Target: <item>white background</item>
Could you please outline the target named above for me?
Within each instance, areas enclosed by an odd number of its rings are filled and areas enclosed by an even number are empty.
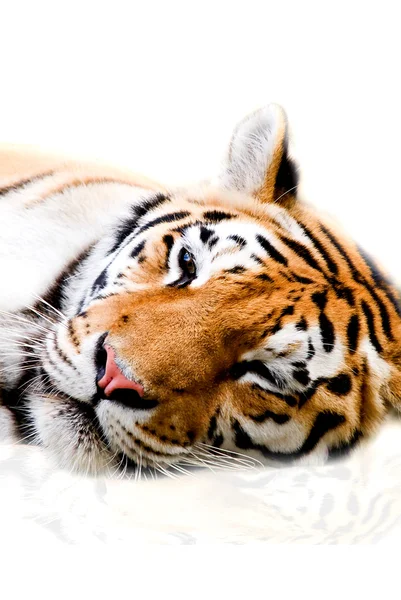
[[[1,51],[0,140],[35,144],[127,165],[165,183],[182,184],[214,175],[234,125],[248,112],[271,101],[281,103],[287,111],[302,175],[302,193],[308,200],[337,216],[341,223],[400,280],[399,257],[399,219],[401,198],[399,177],[400,101],[400,19],[396,0],[375,2],[350,0],[345,2],[227,1],[178,2],[173,0],[55,2],[4,0],[1,5]]]
[[[302,175],[302,195],[334,216],[401,281],[399,265],[400,231],[399,141],[401,132],[400,103],[400,24],[397,2],[252,1],[232,2],[120,1],[34,1],[3,0],[0,6],[0,54],[1,60],[0,141],[33,144],[125,165],[169,184],[181,184],[213,176],[234,126],[247,113],[270,101],[281,103],[287,111]],[[181,557],[160,577],[149,555],[146,576],[149,585],[146,597],[152,598],[151,585],[160,584],[163,597],[198,597],[199,581],[206,581],[208,598],[214,598],[206,567],[179,593]],[[31,577],[11,580],[14,592],[3,597],[18,598],[18,585],[43,594],[44,581],[60,594],[75,577],[58,562],[57,581],[53,584],[55,570],[35,571],[40,582],[33,586]],[[309,598],[324,589],[328,599],[340,572],[328,574],[322,582],[320,569],[304,584]],[[123,556],[114,555],[115,562],[123,558],[126,565],[115,581],[130,583],[132,566],[132,595],[141,580],[137,554],[130,567],[126,550]],[[250,563],[250,578],[241,589],[242,598],[247,592],[257,593],[250,583],[267,568],[266,596],[277,568],[268,568],[271,558],[263,564]],[[111,560],[105,547],[105,566],[97,569],[88,556],[80,558],[82,569],[90,564],[87,576],[100,589]],[[3,551],[12,548],[7,565],[19,572],[25,542],[22,533],[15,548],[9,545],[12,536],[1,542]],[[40,562],[46,547],[40,545],[35,558],[35,540],[30,541],[24,560]],[[279,570],[281,591],[294,582],[294,594],[300,591],[291,576],[292,568]],[[223,565],[223,584],[235,583],[241,569]],[[352,578],[361,593],[365,588],[369,568]],[[213,553],[214,571],[223,562],[221,553]],[[2,488],[1,495],[8,500],[11,513],[14,499]],[[107,597],[113,596],[113,586],[107,589]]]

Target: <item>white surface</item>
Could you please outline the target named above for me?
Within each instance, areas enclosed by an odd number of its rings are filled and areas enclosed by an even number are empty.
[[[121,552],[133,551],[148,542],[167,545],[225,543],[360,544],[377,543],[389,548],[401,534],[401,423],[389,421],[376,438],[345,460],[318,467],[267,468],[250,471],[215,473],[200,470],[190,476],[179,476],[175,479],[163,478],[138,482],[126,479],[107,478],[89,479],[54,470],[38,448],[2,447],[0,453],[0,475],[2,492],[0,519],[2,535],[13,539],[13,543],[22,544],[26,536],[56,547],[61,543],[84,545],[91,549],[114,546]]]
[[[124,164],[166,183],[192,182],[215,174],[234,125],[247,113],[270,101],[280,102],[287,110],[302,174],[302,195],[331,213],[401,281],[399,263],[400,168],[399,141],[401,132],[399,74],[400,41],[397,2],[335,2],[160,2],[25,2],[10,0],[2,3],[0,133],[3,141],[31,143]],[[340,465],[315,468],[268,469],[254,475],[197,473],[196,477],[135,483],[121,480],[84,480],[50,469],[39,448],[1,447],[0,518],[3,546],[50,549],[70,544],[116,547],[128,550],[145,542],[168,544],[256,543],[399,543],[401,506],[401,422],[382,429],[378,438]]]

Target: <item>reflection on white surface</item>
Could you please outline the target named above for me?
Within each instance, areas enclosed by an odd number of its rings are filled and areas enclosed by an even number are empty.
[[[370,544],[374,543],[389,544],[399,535],[401,512],[401,420],[391,416],[376,438],[358,449],[348,458],[324,466],[265,468],[253,471],[212,473],[206,470],[173,479],[163,477],[136,482],[132,479],[107,478],[91,479],[75,476],[53,468],[40,448],[23,446],[3,446],[0,451],[0,528],[4,539],[10,538],[19,543],[34,539],[35,543],[80,544],[100,546],[106,543],[133,547],[148,543],[157,543],[170,545],[224,543]]]

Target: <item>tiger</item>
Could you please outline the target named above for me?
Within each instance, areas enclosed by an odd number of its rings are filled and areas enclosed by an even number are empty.
[[[401,406],[401,313],[399,292],[386,274],[343,231],[300,198],[298,167],[290,152],[287,116],[281,105],[269,104],[248,115],[237,125],[216,176],[187,187],[167,187],[130,171],[94,162],[79,161],[11,145],[2,147],[0,158],[0,275],[0,434],[2,441],[39,444],[60,467],[93,475],[125,464],[178,472],[183,465],[207,465],[218,455],[228,467],[236,457],[247,457],[267,465],[322,463],[344,455],[375,433],[389,409]]]

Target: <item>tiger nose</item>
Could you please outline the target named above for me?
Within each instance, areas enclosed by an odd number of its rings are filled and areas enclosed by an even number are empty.
[[[122,390],[127,389],[136,391],[142,399],[144,392],[143,386],[139,383],[126,377],[118,366],[115,359],[115,352],[109,345],[105,344],[103,347],[106,354],[106,360],[105,365],[100,368],[100,378],[97,382],[98,387],[103,390],[106,397],[110,397],[112,393],[118,390]]]

